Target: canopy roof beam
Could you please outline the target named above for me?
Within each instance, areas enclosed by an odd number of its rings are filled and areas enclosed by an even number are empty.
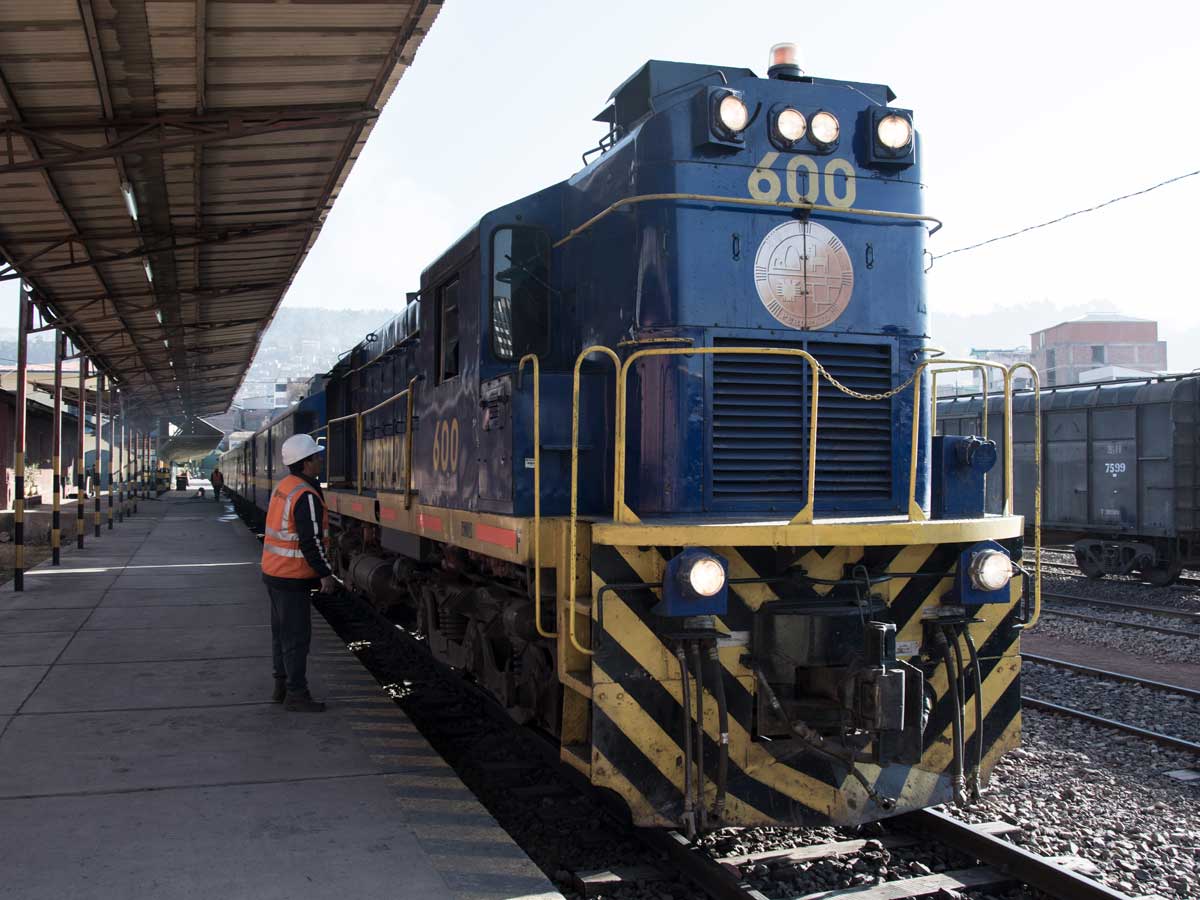
[[[35,122],[15,121],[0,122],[0,135],[7,148],[7,159],[0,167],[0,175],[48,169],[103,159],[196,146],[294,130],[359,126],[379,116],[379,111],[373,108],[335,106],[327,109],[288,108],[250,112],[209,113],[189,116],[165,115],[147,119],[138,117],[84,120],[68,120]],[[39,141],[50,149],[27,160],[17,160],[12,141],[13,136]],[[79,132],[104,132],[106,142],[100,146],[89,146],[65,139],[61,133]],[[121,136],[108,137],[113,132]]]

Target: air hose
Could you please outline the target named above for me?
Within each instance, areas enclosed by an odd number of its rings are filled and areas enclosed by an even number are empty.
[[[680,666],[682,701],[685,722],[683,730],[684,746],[684,803],[683,824],[689,839],[694,839],[696,832],[696,823],[693,802],[691,778],[693,758],[692,749],[692,729],[690,719],[691,704],[690,699],[690,686],[687,659],[683,645],[679,644],[674,651]]]
[[[966,805],[966,800],[963,755],[963,722],[961,712],[961,700],[958,688],[958,682],[947,637],[942,628],[933,631],[934,644],[939,652],[947,674],[948,691],[953,709],[952,714],[952,751],[954,771],[953,778],[953,791],[955,804]]]
[[[713,669],[712,686],[717,705],[719,740],[718,744],[719,754],[717,778],[717,790],[713,810],[713,815],[718,825],[723,821],[726,800],[729,752],[729,729],[728,710],[724,682],[724,674],[719,657],[716,641],[711,641],[707,647],[708,657]]]
[[[981,666],[978,652],[968,625],[963,628],[968,649],[971,666],[974,674],[976,703],[975,708],[975,743],[976,751],[971,774],[971,787],[973,800],[979,800],[981,796],[981,772],[984,750],[982,676]]]
[[[707,809],[705,803],[705,778],[704,755],[705,734],[703,712],[704,681],[702,659],[698,640],[688,644],[696,685],[695,708],[697,779],[697,806],[700,831],[707,831]]]

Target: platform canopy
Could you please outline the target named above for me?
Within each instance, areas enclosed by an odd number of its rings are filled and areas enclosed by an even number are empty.
[[[0,232],[1,280],[24,279],[42,311],[61,325],[101,371],[115,377],[127,401],[148,415],[189,416],[224,412],[241,383],[270,320],[315,239],[371,128],[440,10],[440,0],[275,0],[271,2],[200,0],[6,0],[0,3]]]

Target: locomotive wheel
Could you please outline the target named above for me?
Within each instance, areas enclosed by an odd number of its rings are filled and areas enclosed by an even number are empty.
[[[1153,586],[1160,587],[1166,587],[1176,582],[1181,573],[1181,566],[1167,565],[1138,570],[1139,576]]]
[[[1105,574],[1100,567],[1082,555],[1077,554],[1076,559],[1077,565],[1086,577],[1093,580],[1099,580],[1104,578]]]

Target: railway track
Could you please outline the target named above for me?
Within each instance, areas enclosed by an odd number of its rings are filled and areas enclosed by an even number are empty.
[[[1054,574],[1060,574],[1072,577],[1087,578],[1079,569],[1074,560],[1074,555],[1072,551],[1049,551],[1043,547],[1042,554],[1042,570]],[[1174,586],[1185,588],[1200,588],[1200,577],[1188,576],[1181,576],[1175,581]],[[1061,553],[1066,559],[1055,559],[1047,558],[1047,553]],[[1132,580],[1140,584],[1144,583],[1135,576],[1127,576]]]
[[[1200,638],[1200,631],[1141,623],[1102,616],[1094,616],[1083,613],[1072,612],[1053,606],[1043,606],[1042,615],[1053,615],[1087,622],[1119,627],[1128,628],[1179,637]]]
[[[1179,609],[1154,605],[1139,604],[1108,600],[1098,599],[1063,593],[1043,591],[1042,595],[1043,599],[1061,600],[1091,606],[1123,610],[1176,619],[1200,624],[1200,612]]]
[[[1023,695],[1022,700],[1024,706],[1071,717],[1096,725],[1149,740],[1163,746],[1200,755],[1200,743],[1170,735],[1039,698]],[[1024,661],[1065,669],[1099,679],[1134,684],[1156,691],[1171,693],[1200,701],[1200,690],[1144,678],[1134,675],[1095,668],[1064,660],[1027,653],[1021,655]]]

